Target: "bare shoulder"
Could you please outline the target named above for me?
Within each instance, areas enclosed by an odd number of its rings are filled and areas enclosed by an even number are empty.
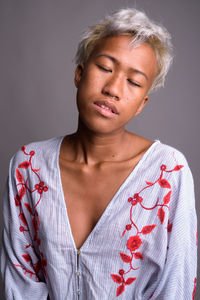
[[[133,156],[142,155],[149,149],[154,142],[141,136],[128,132],[130,140],[130,146],[131,144],[130,150],[131,148],[132,154]]]

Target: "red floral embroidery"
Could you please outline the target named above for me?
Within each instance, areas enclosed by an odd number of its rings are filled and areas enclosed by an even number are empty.
[[[160,168],[161,172],[159,178],[154,182],[146,181],[146,186],[137,193],[135,193],[133,197],[129,197],[127,201],[131,204],[130,213],[130,223],[126,225],[122,235],[122,238],[128,230],[136,229],[136,234],[128,239],[126,246],[130,253],[128,254],[120,252],[120,256],[123,262],[127,263],[128,266],[129,264],[129,268],[126,272],[124,269],[119,269],[119,274],[111,274],[111,278],[115,283],[120,284],[115,295],[120,296],[125,290],[126,285],[132,284],[136,279],[136,277],[129,277],[125,280],[125,276],[132,271],[140,269],[133,267],[133,261],[138,259],[143,260],[143,255],[140,251],[134,252],[142,246],[142,235],[150,234],[156,227],[158,225],[154,224],[146,225],[140,230],[136,224],[133,220],[133,207],[136,205],[140,205],[143,209],[147,210],[152,210],[157,209],[157,215],[161,225],[165,222],[165,210],[169,208],[169,204],[171,199],[172,191],[171,185],[165,177],[164,179],[164,173],[169,173],[180,170],[185,166],[177,164],[172,170],[167,170],[167,166],[163,164]],[[142,196],[143,191],[150,188],[158,183],[162,189],[170,189],[165,195],[161,202],[157,198],[155,205],[151,207],[147,207],[143,204],[144,200]],[[172,224],[168,219],[168,224],[166,228],[169,233],[172,231]]]
[[[132,252],[139,248],[141,246],[142,242],[142,241],[139,236],[134,236],[130,237],[127,243],[127,248]]]
[[[194,287],[192,295],[193,298],[191,299],[195,300],[196,284],[197,280],[195,276],[194,283]]]
[[[15,200],[15,204],[19,209],[19,215],[18,215],[20,223],[19,231],[25,234],[25,232],[29,232],[29,228],[23,209],[25,209],[30,215],[32,219],[32,223],[34,232],[34,237],[30,244],[25,245],[25,249],[28,249],[30,247],[34,247],[32,242],[36,242],[39,248],[41,242],[39,236],[38,238],[38,233],[40,222],[39,216],[36,208],[41,201],[43,192],[47,192],[48,188],[45,184],[41,179],[38,173],[41,169],[34,169],[32,163],[32,159],[35,154],[34,150],[29,152],[31,153],[27,153],[24,145],[21,150],[28,158],[28,159],[19,164],[16,170],[16,175],[18,192],[14,199]],[[40,255],[40,259],[34,264],[31,256],[27,252],[22,254],[22,258],[28,263],[29,263],[32,270],[28,269],[23,266],[17,264],[13,264],[17,267],[22,268],[24,274],[28,274],[31,278],[34,276],[37,282],[39,280],[38,277],[39,272],[42,270],[45,277],[46,277],[46,270],[47,262],[43,254],[39,249]],[[35,185],[33,191],[28,184],[28,178],[25,180],[20,169],[27,169],[29,168],[36,177],[38,179],[38,183]],[[34,193],[38,193],[38,199],[35,205],[31,207],[29,203],[22,201],[27,193],[33,194]]]
[[[172,222],[171,224],[169,220],[168,223],[168,224],[166,228],[168,232],[171,232],[172,230]]]

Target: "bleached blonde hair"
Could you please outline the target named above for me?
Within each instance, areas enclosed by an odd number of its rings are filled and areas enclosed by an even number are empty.
[[[137,10],[133,8],[125,8],[127,9],[122,9],[117,12],[107,16],[107,17],[98,23],[94,25],[89,27],[84,33],[78,47],[75,59],[76,64],[82,63],[86,63],[89,57],[95,46],[100,39],[104,37],[123,35],[128,35],[132,36],[131,44],[135,47],[139,46],[143,43],[147,43],[152,46],[156,54],[158,66],[158,71],[150,90],[151,91],[155,90],[164,85],[166,75],[172,62],[172,50],[171,37],[169,33],[166,28],[161,25],[156,24],[156,23],[148,18],[145,13]]]

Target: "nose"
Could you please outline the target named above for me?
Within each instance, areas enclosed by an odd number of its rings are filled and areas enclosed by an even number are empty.
[[[123,90],[123,80],[120,74],[111,74],[111,75],[107,81],[106,82],[102,90],[102,92],[103,94],[112,98],[116,98],[114,99],[119,100],[122,98]]]

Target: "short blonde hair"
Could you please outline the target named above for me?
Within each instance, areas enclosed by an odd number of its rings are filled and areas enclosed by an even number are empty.
[[[78,47],[75,59],[76,64],[82,63],[86,63],[89,57],[95,46],[100,39],[104,37],[123,35],[128,35],[132,36],[131,44],[136,47],[143,43],[147,43],[151,45],[155,51],[157,59],[158,67],[158,71],[153,83],[149,91],[155,90],[161,86],[165,86],[164,85],[165,78],[173,59],[172,50],[171,37],[166,28],[162,26],[157,24],[148,18],[145,13],[132,8],[125,8],[127,9],[122,9],[115,13],[106,17],[105,19],[94,25],[89,27],[84,33]]]

